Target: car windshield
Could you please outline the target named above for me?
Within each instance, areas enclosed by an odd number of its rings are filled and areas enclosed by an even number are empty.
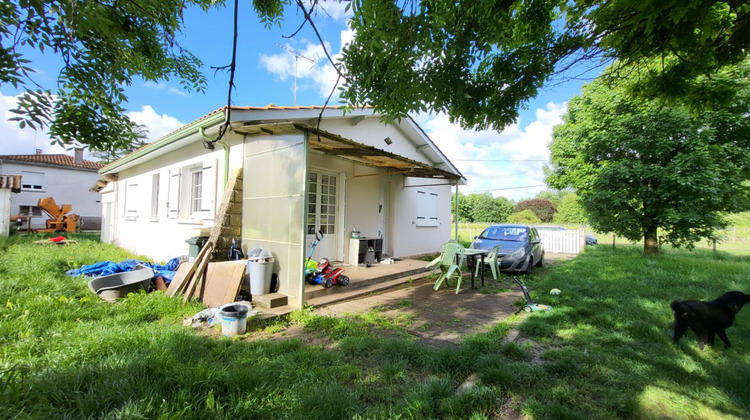
[[[479,239],[483,239],[505,241],[525,242],[528,236],[528,229],[521,227],[508,227],[496,226],[485,229],[479,237]]]

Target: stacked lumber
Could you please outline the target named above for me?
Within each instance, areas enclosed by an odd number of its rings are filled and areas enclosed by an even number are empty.
[[[202,291],[200,285],[204,284],[205,274],[207,266],[213,247],[213,243],[209,241],[204,246],[194,261],[192,265],[182,264],[178,269],[167,291],[170,296],[174,296],[177,294],[183,294],[183,304],[195,296],[196,290],[199,292]]]
[[[238,295],[244,278],[246,263],[239,261],[232,261],[209,263],[214,245],[209,240],[204,246],[192,264],[184,263],[179,266],[175,275],[167,290],[169,296],[182,295],[183,303],[195,298],[201,300],[207,307],[217,307],[223,304],[234,302]]]

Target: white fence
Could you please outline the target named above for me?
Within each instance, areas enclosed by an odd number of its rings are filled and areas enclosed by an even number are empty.
[[[537,230],[542,240],[543,247],[545,252],[564,253],[577,254],[583,251],[583,247],[585,246],[585,234],[583,229],[576,230]]]

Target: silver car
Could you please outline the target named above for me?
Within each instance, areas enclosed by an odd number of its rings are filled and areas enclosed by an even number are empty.
[[[476,237],[470,248],[491,250],[494,246],[499,246],[498,261],[498,267],[500,271],[513,272],[522,272],[526,274],[531,274],[534,266],[542,266],[544,259],[544,251],[540,236],[534,227],[525,225],[499,224],[487,227],[480,235]]]

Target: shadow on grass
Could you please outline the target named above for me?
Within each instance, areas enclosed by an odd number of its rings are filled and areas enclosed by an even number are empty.
[[[748,270],[743,258],[727,257],[717,260],[703,252],[667,252],[659,259],[643,259],[638,248],[600,249],[587,253],[533,283],[531,287],[540,291],[555,287],[563,291],[562,295],[543,298],[555,308],[551,313],[531,315],[517,326],[522,333],[541,343],[547,349],[542,355],[544,369],[548,376],[546,400],[537,397],[538,409],[532,410],[540,417],[549,417],[548,413],[559,409],[600,418],[613,417],[662,418],[744,418],[749,414],[750,395],[746,379],[749,372],[748,361],[750,322],[739,319],[728,333],[735,346],[727,350],[720,344],[713,350],[697,351],[695,337],[690,333],[676,346],[671,343],[672,312],[668,304],[674,299],[711,299],[728,290],[746,290]],[[565,389],[585,398],[561,398]]]
[[[94,262],[116,252],[109,248],[54,249],[41,255],[35,247],[11,245],[0,258],[0,343],[4,351],[0,369],[0,403],[7,417],[182,418],[448,418],[488,418],[528,416],[535,418],[710,418],[747,417],[750,396],[746,378],[750,376],[750,321],[742,312],[728,333],[734,348],[697,351],[695,339],[689,334],[676,346],[671,343],[671,299],[712,298],[729,289],[745,289],[748,269],[742,260],[716,260],[698,254],[671,252],[656,260],[641,258],[638,249],[595,250],[527,279],[534,298],[553,306],[554,310],[497,322],[506,307],[500,303],[504,295],[436,293],[457,303],[488,299],[481,311],[453,311],[457,321],[494,324],[485,332],[466,337],[457,348],[430,349],[406,335],[382,334],[383,323],[374,315],[360,319],[330,318],[301,313],[296,321],[336,342],[332,349],[305,345],[300,341],[247,341],[206,337],[178,325],[181,319],[200,310],[198,304],[185,307],[161,294],[137,294],[112,306],[89,296],[83,279],[60,276],[61,267]],[[421,297],[414,295],[395,299],[392,306],[411,311]],[[512,325],[520,331],[521,339],[510,343],[503,340]],[[459,392],[461,384],[474,372],[479,377],[476,385]],[[36,266],[46,267],[59,274],[34,272]],[[545,294],[553,287],[563,290],[559,297]]]

